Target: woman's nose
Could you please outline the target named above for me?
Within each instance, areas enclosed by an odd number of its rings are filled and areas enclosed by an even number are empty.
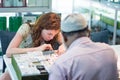
[[[50,35],[48,39],[51,40],[52,40],[54,36],[52,35]]]
[[[50,39],[53,39],[54,36],[50,36]]]

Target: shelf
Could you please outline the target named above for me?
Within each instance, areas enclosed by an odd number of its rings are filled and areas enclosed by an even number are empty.
[[[103,6],[111,8],[119,11],[120,9],[120,4],[117,4],[110,2],[105,1],[101,2],[97,2],[92,0],[91,3],[94,4]]]
[[[109,2],[104,1],[102,2],[96,2],[92,0],[91,4],[92,2],[92,5],[90,6],[96,7],[101,6],[105,6],[102,8],[107,7],[105,8],[110,8],[114,10],[114,17],[112,17],[114,21],[113,22],[114,26],[113,35],[113,39],[112,42],[114,46],[116,44],[116,40],[117,34],[116,35],[117,32],[117,28],[118,24],[117,26],[118,16],[118,11],[120,11],[120,4],[117,4]],[[111,15],[109,14],[108,14],[109,16]],[[110,16],[110,18],[111,18],[111,17]]]
[[[2,0],[1,2],[0,13],[3,12],[1,13],[15,12],[46,12],[51,11],[52,7],[52,0]],[[22,4],[23,4],[23,6],[18,6]]]
[[[45,7],[40,8],[42,7],[18,7],[16,8],[0,8],[0,12],[4,12],[2,13],[9,12],[45,12],[48,11],[46,12],[51,11],[51,8]]]

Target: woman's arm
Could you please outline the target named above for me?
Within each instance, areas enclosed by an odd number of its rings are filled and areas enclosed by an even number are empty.
[[[7,57],[11,57],[12,54],[23,53],[29,52],[32,51],[41,50],[50,49],[51,51],[52,48],[50,44],[44,44],[37,47],[25,48],[19,48],[19,46],[25,37],[27,37],[29,33],[30,29],[30,27],[26,24],[22,24],[18,30],[16,34],[12,40],[11,41],[6,51],[6,53]]]
[[[24,53],[27,52],[41,50],[42,51],[46,49],[48,49],[52,50],[52,48],[50,44],[44,44],[38,47],[26,48],[19,48],[19,46],[23,39],[21,35],[18,33],[17,32],[14,38],[13,38],[8,47],[6,51],[6,53],[7,57],[11,57],[12,54]]]
[[[35,48],[31,49],[33,48],[29,49],[25,48],[27,49],[24,48],[18,48],[23,39],[21,35],[18,33],[16,33],[16,35],[14,37],[11,41],[6,51],[6,53],[7,57],[11,57],[11,54],[19,53],[23,53],[28,51],[32,51],[36,49]]]

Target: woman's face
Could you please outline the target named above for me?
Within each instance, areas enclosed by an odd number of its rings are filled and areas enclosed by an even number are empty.
[[[42,38],[46,41],[49,41],[53,39],[55,35],[59,33],[59,30],[49,30],[43,29],[41,34]]]

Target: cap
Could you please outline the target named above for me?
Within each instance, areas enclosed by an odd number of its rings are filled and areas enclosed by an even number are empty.
[[[70,32],[82,30],[86,28],[87,26],[87,22],[83,15],[81,14],[71,14],[67,16],[61,23],[61,30],[64,32]]]

